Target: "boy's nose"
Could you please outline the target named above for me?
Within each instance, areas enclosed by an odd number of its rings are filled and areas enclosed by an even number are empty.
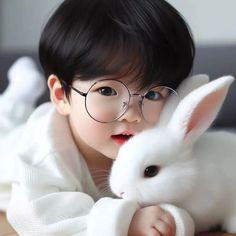
[[[135,97],[131,97],[130,102],[131,103],[127,104],[128,107],[126,111],[119,119],[119,121],[121,121],[125,120],[129,122],[139,122],[141,121],[143,116],[142,115],[142,101],[139,96],[133,96]]]

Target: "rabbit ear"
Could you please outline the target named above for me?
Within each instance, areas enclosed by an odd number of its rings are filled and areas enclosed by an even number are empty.
[[[160,121],[158,122],[158,126],[166,126],[168,123],[174,111],[181,100],[192,91],[197,88],[209,82],[209,77],[205,74],[199,74],[190,77],[184,80],[178,87],[176,91],[177,91],[177,95],[175,93],[171,94],[166,103],[161,113]]]
[[[194,142],[202,133],[206,131],[212,123],[216,117],[222,105],[228,91],[230,85],[235,79],[231,76],[225,76],[204,85],[193,91],[182,100],[176,109],[168,125],[168,127],[172,132],[175,137],[191,142]]]

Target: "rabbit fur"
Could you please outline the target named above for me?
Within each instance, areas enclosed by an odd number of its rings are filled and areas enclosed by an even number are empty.
[[[228,232],[236,233],[236,134],[223,131],[206,131],[215,119],[223,103],[231,84],[235,79],[231,76],[224,76],[211,82],[207,83],[207,77],[204,77],[192,92],[186,91],[182,95],[183,99],[177,104],[171,104],[170,113],[174,109],[173,115],[166,115],[168,122],[162,122],[153,128],[144,131],[132,138],[121,147],[112,167],[109,181],[111,189],[114,194],[125,199],[130,199],[136,201],[142,206],[154,205],[164,203],[173,204],[188,211],[194,220],[196,232],[204,231],[219,225]],[[190,86],[189,89],[194,88]]]

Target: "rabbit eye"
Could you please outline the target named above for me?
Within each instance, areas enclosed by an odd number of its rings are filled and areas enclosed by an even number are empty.
[[[160,167],[155,165],[151,165],[153,166],[148,166],[144,171],[144,177],[148,177],[147,178],[153,177],[157,175],[160,169]]]

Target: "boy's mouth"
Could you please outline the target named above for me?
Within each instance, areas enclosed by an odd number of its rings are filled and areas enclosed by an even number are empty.
[[[129,133],[125,134],[127,133],[121,133],[123,134],[112,135],[111,137],[115,142],[116,143],[119,145],[121,145],[128,141],[128,140],[134,136],[133,134],[127,134]]]

